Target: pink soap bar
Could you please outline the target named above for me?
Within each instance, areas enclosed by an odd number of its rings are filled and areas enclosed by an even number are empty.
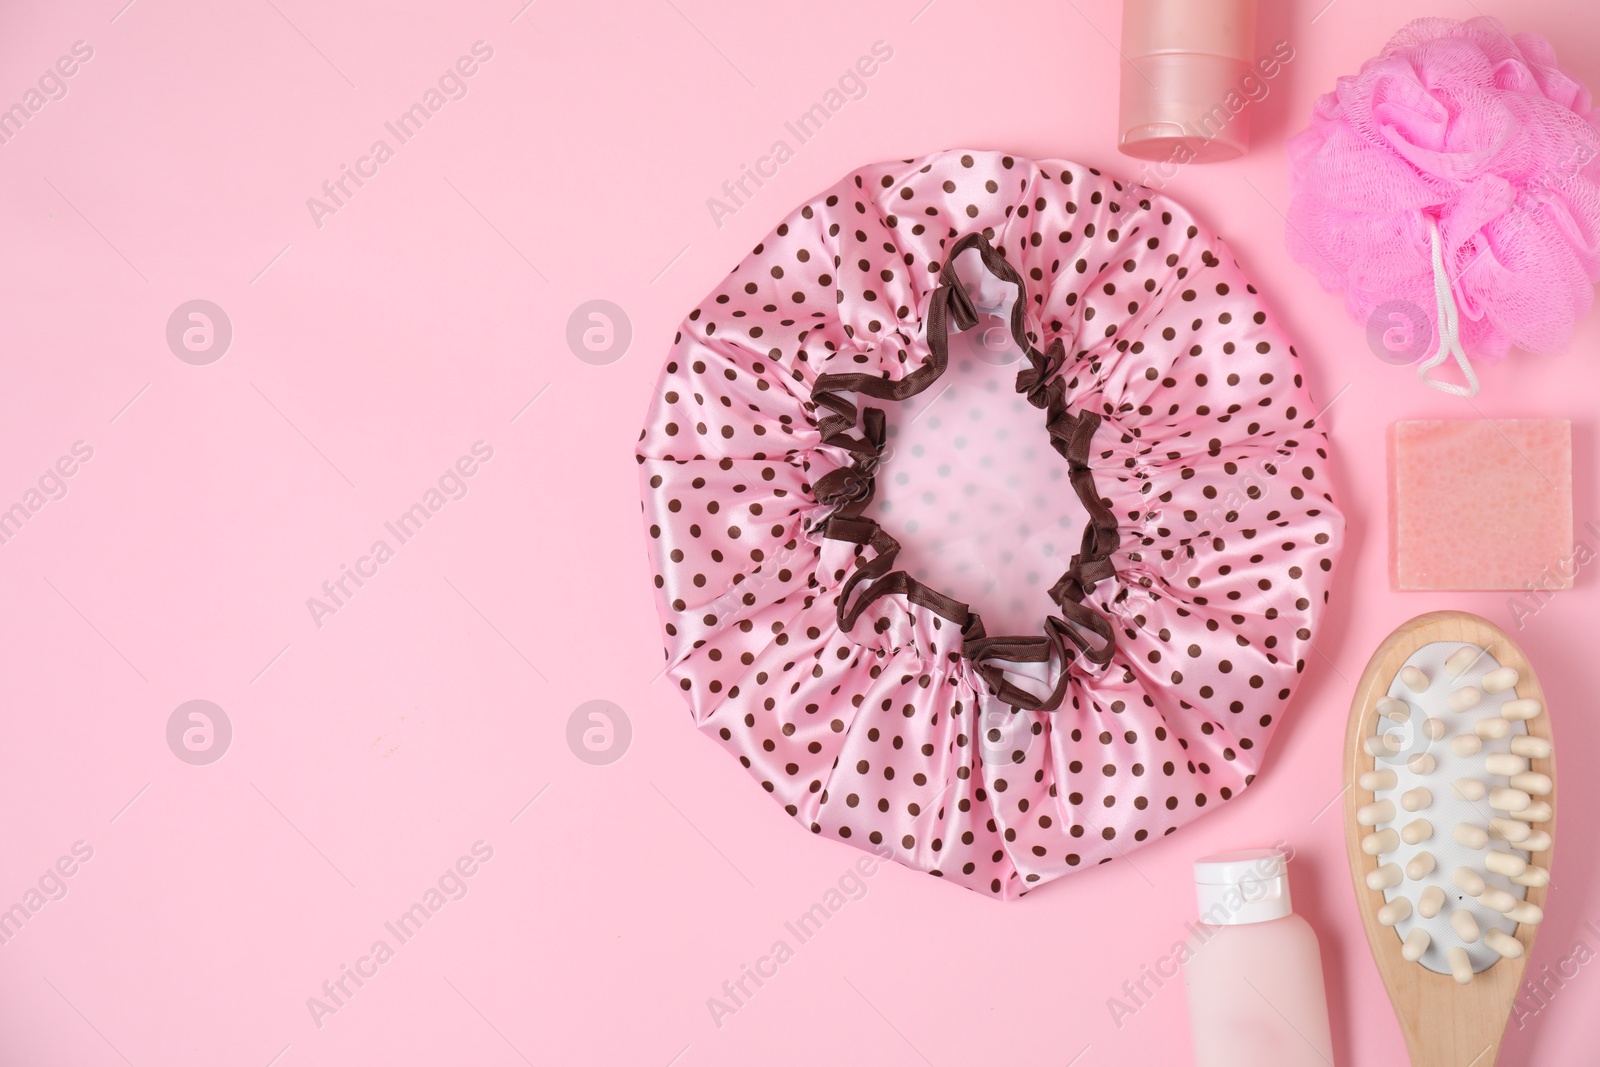
[[[1574,559],[1571,483],[1571,422],[1555,419],[1395,421],[1389,435],[1390,564],[1392,585],[1398,590],[1488,590],[1563,589],[1571,587],[1579,561]]]

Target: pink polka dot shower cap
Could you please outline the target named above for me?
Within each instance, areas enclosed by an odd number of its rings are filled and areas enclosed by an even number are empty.
[[[973,151],[864,167],[792,213],[684,320],[665,365],[637,452],[668,671],[700,728],[728,748],[785,810],[808,828],[1001,898],[1110,859],[1188,822],[1250,783],[1302,670],[1344,532],[1328,483],[1325,445],[1292,348],[1228,251],[1173,202],[1078,165]]]

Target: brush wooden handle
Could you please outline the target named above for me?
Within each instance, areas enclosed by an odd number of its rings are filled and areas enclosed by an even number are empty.
[[[1401,957],[1401,940],[1394,929],[1379,924],[1377,914],[1385,895],[1367,887],[1366,876],[1379,866],[1379,857],[1365,855],[1359,843],[1366,830],[1356,822],[1356,810],[1374,799],[1357,781],[1375,763],[1362,744],[1376,729],[1376,704],[1409,658],[1421,647],[1437,641],[1465,642],[1484,648],[1502,665],[1517,669],[1517,696],[1546,701],[1532,666],[1512,639],[1490,621],[1466,612],[1444,611],[1421,615],[1398,628],[1375,652],[1357,686],[1349,716],[1344,758],[1347,787],[1344,808],[1350,867],[1362,921],[1376,963],[1398,1017],[1413,1067],[1493,1067],[1533,945],[1537,927],[1520,924],[1515,933],[1526,949],[1520,958],[1502,958],[1464,985]],[[1544,712],[1525,724],[1529,734],[1551,740],[1551,717],[1547,703]],[[1525,900],[1543,907],[1549,887],[1528,888]],[[1556,780],[1554,757],[1533,761],[1535,769]],[[1545,798],[1552,806],[1552,819],[1539,825],[1554,838],[1555,791]],[[1535,853],[1532,862],[1549,870],[1551,851]]]

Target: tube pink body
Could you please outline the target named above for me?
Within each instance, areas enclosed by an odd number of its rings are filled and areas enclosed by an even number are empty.
[[[1273,920],[1222,926],[1198,925],[1209,937],[1184,965],[1195,1066],[1200,1067],[1327,1067],[1333,1060],[1320,951],[1314,931],[1304,919],[1292,913]]]

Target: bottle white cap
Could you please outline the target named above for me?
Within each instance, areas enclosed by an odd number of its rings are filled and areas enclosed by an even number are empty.
[[[1277,849],[1250,849],[1215,854],[1196,860],[1194,867],[1200,921],[1210,925],[1237,925],[1273,920],[1289,915],[1292,911],[1287,869],[1287,857]]]

